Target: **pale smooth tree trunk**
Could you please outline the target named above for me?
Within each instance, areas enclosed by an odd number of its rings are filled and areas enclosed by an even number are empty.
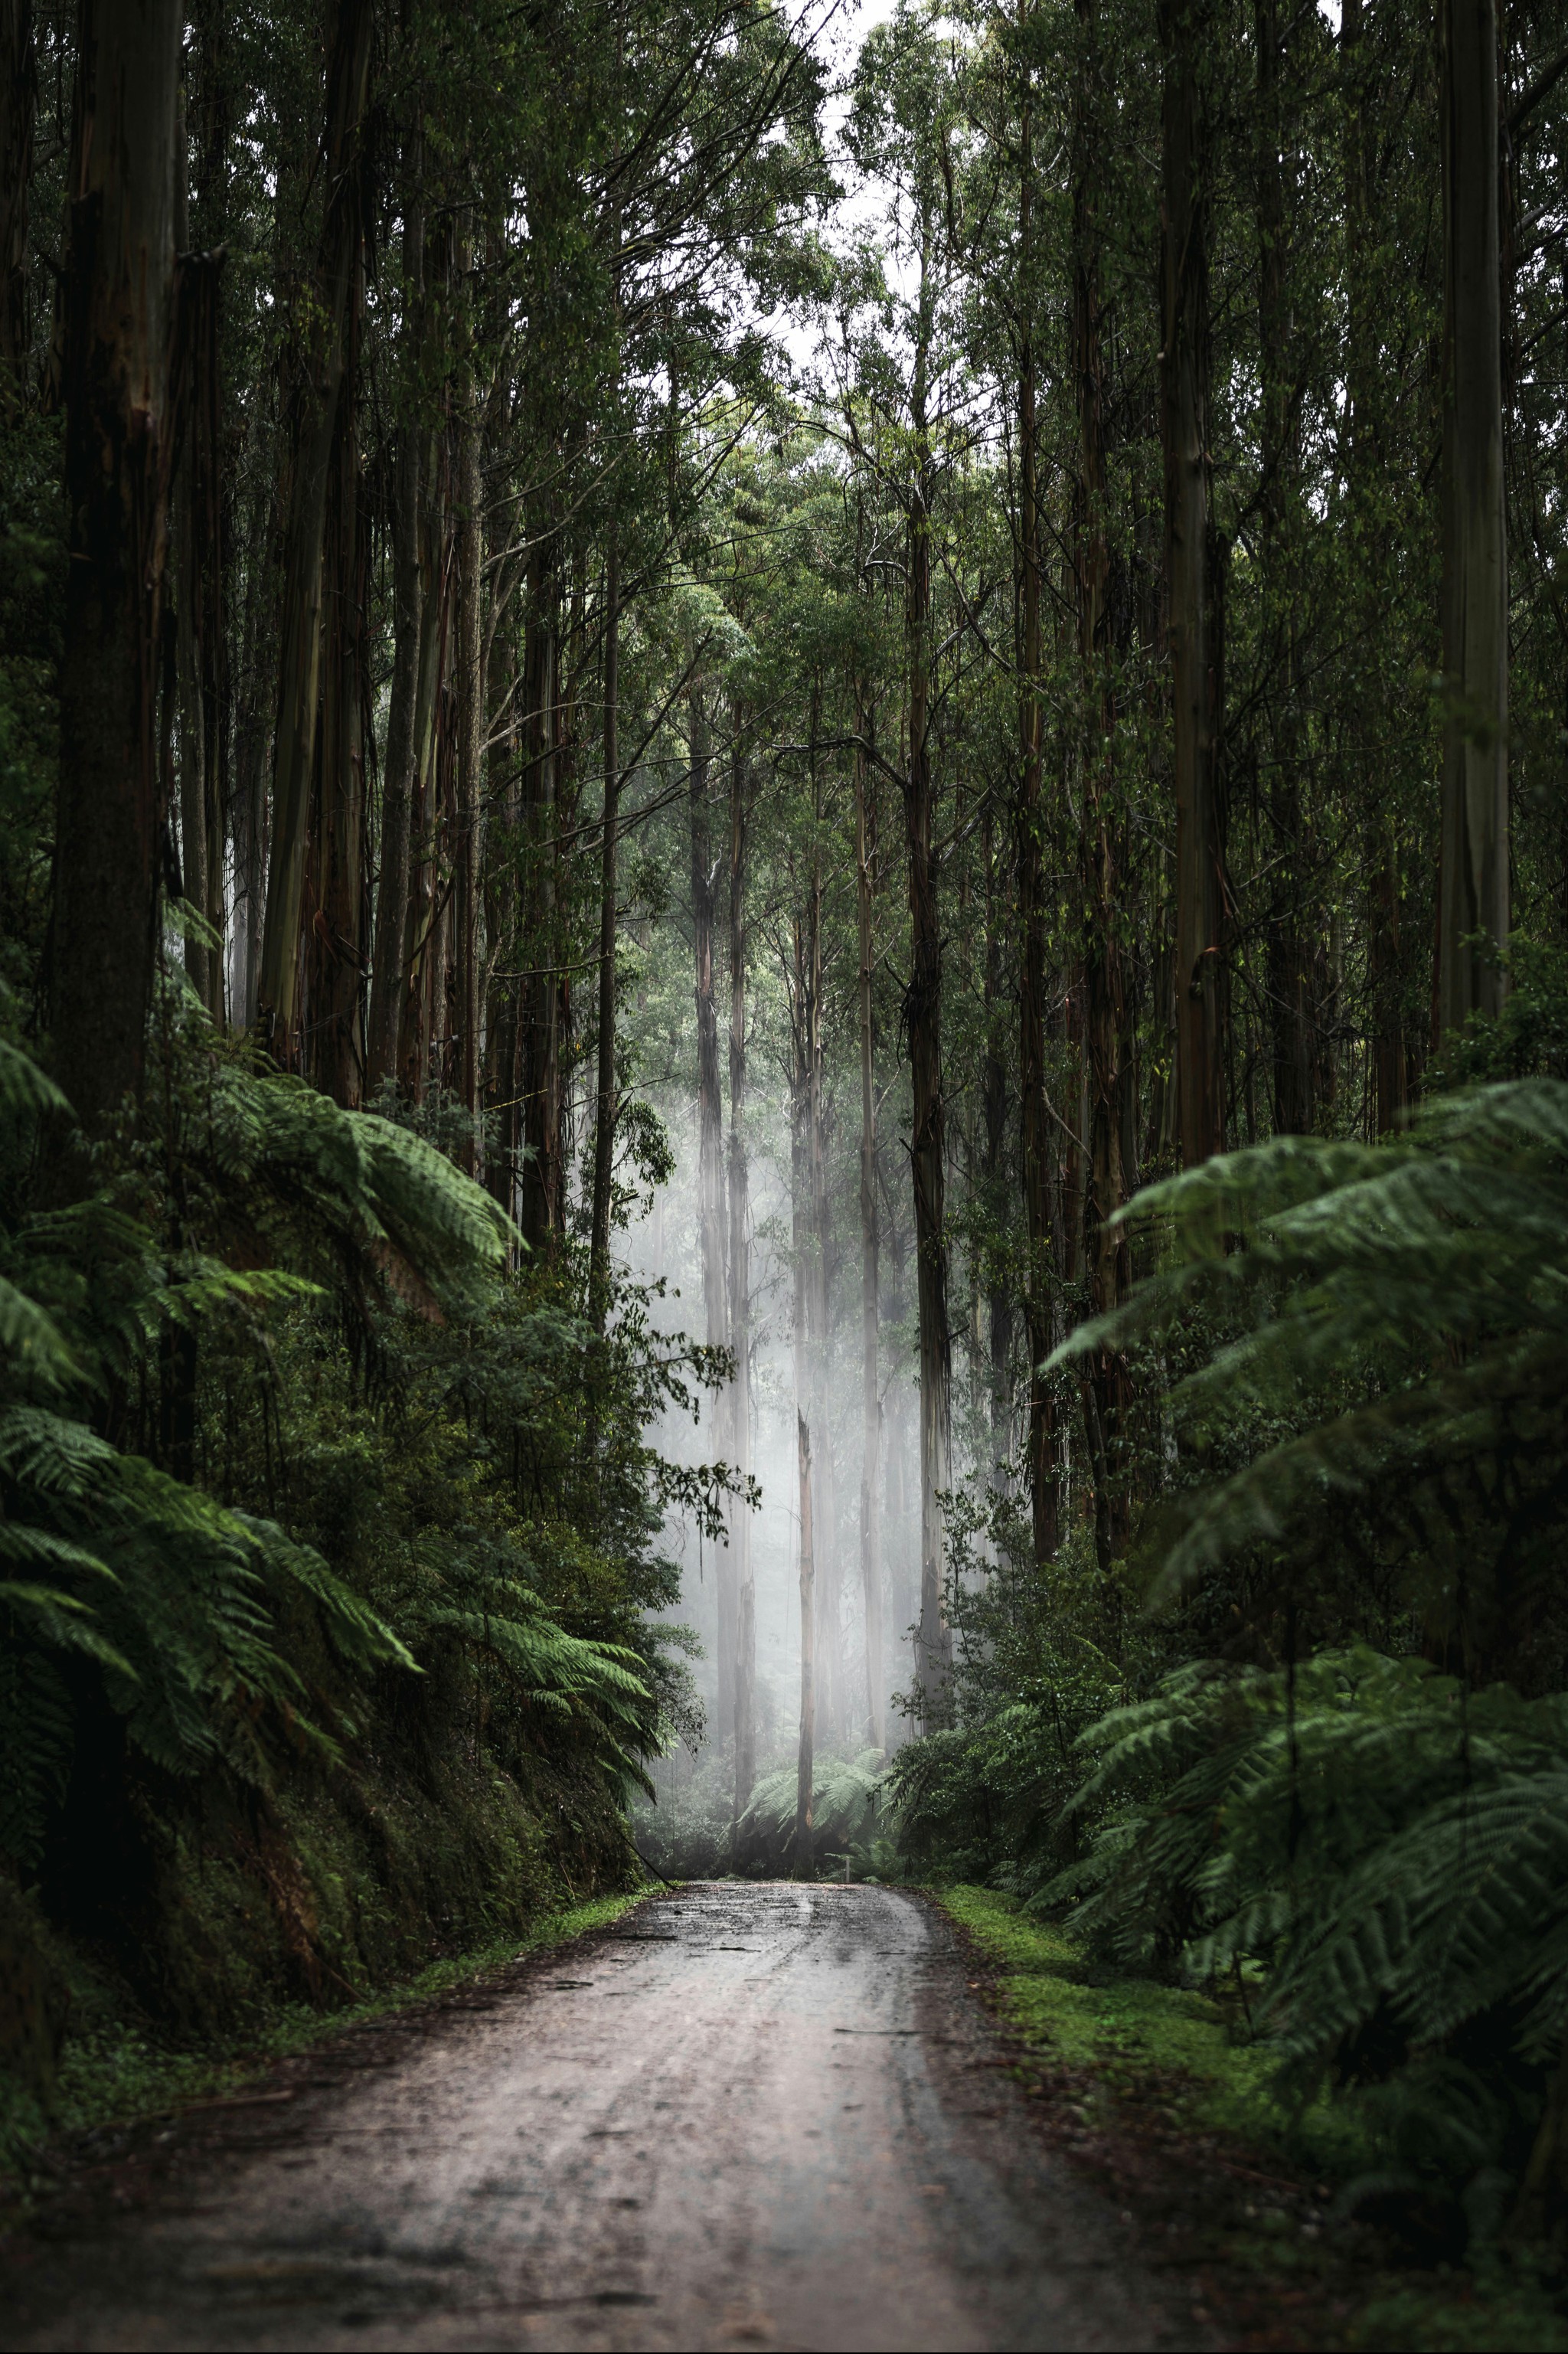
[[[172,0],[83,0],[69,190],[69,257],[64,292],[63,376],[69,555],[59,684],[60,765],[57,809],[50,996],[56,1075],[85,1126],[99,1127],[141,1083],[154,965],[164,795],[154,726],[173,454],[169,371],[175,290],[174,189],[181,12]]]
[[[1443,646],[1446,694],[1436,1021],[1437,1036],[1461,1027],[1471,1013],[1497,1013],[1506,991],[1498,954],[1506,946],[1510,921],[1508,771],[1508,600],[1502,418],[1496,9],[1493,0],[1444,0],[1440,8],[1445,239],[1444,569]]]
[[[877,1502],[882,1437],[882,1414],[879,1385],[879,1251],[875,1152],[876,1143],[873,1020],[874,916],[867,762],[858,751],[855,763],[856,858],[859,963],[858,1005],[861,1091],[860,1201],[862,1245],[862,1405],[863,1440],[860,1504],[860,1550],[865,1633],[869,1745],[881,1752],[886,1744],[882,1577],[881,1515]],[[863,713],[856,734],[864,733]]]
[[[705,689],[694,685],[690,700],[690,768],[689,811],[697,1055],[698,1189],[705,1338],[710,1348],[728,1346],[725,1246],[723,1130],[715,972],[715,883],[719,864],[713,853],[710,800],[711,726]],[[730,1733],[735,1710],[736,1598],[733,1562],[727,1547],[720,1547],[715,1558],[716,1646],[716,1721],[722,1740]]]
[[[736,740],[731,758],[729,947],[730,985],[728,1191],[729,1240],[729,1335],[736,1366],[732,1395],[732,1454],[738,1479],[744,1484],[750,1473],[750,1312],[747,1158],[745,1128],[746,1049],[746,940],[745,899],[747,831],[745,757],[739,742],[740,715],[736,713]],[[735,1821],[750,1798],[756,1773],[756,1585],[751,1551],[750,1504],[740,1495],[730,1508],[730,1545],[736,1596],[735,1738]]]
[[[798,1483],[800,1522],[800,1705],[798,1753],[797,1810],[794,1846],[794,1876],[808,1880],[814,1877],[814,1755],[816,1707],[814,1648],[817,1612],[813,1538],[811,1449],[808,1422],[798,1411]]]

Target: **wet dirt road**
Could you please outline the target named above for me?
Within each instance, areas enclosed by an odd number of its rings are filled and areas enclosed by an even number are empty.
[[[179,2164],[140,2214],[47,2236],[13,2274],[0,2315],[0,2345],[31,2349],[1126,2349],[1192,2344],[1192,2324],[1167,2320],[1120,2216],[1041,2147],[997,2052],[948,1926],[918,1900],[880,1888],[708,1883],[640,1907],[609,1932],[547,1957],[473,2006],[430,2016],[356,2074],[310,2075],[230,2115],[239,2133]]]

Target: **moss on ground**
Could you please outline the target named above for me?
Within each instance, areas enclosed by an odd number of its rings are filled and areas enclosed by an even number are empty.
[[[1137,2099],[1147,2115],[1150,2084],[1157,2084],[1160,2113],[1169,2126],[1192,2137],[1193,2168],[1214,2175],[1213,2136],[1221,2136],[1339,2186],[1385,2163],[1369,2118],[1350,2099],[1323,2094],[1304,2108],[1280,2096],[1277,2062],[1266,2047],[1247,2041],[1244,2013],[1195,1990],[1115,1973],[1097,1966],[1061,1927],[1030,1917],[1011,1896],[969,1885],[931,1892],[997,1977],[996,2007],[1033,2061],[1077,2080],[1085,2103],[1109,2117],[1122,2101]],[[1559,2296],[1495,2259],[1473,2271],[1381,2273],[1369,2266],[1352,2305],[1315,2344],[1357,2349],[1431,2349],[1431,2354],[1484,2354],[1519,2348],[1525,2354],[1568,2354],[1568,2328]],[[1224,2232],[1223,2261],[1235,2271],[1307,2285],[1332,2262],[1332,2245],[1302,2237],[1289,2214],[1260,2205],[1242,2210],[1248,2221]]]
[[[129,2124],[242,2089],[272,2062],[366,2023],[472,1984],[504,1965],[607,1926],[650,1894],[644,1887],[541,1914],[528,1925],[463,1953],[433,1961],[417,1974],[329,2011],[304,2001],[277,2001],[242,2035],[185,2041],[164,2035],[123,2004],[122,1990],[79,1954],[69,1960],[77,2023],[65,2042],[48,2100],[0,2071],[0,2203],[25,2200],[37,2156],[47,2141],[69,2139],[106,2125]]]

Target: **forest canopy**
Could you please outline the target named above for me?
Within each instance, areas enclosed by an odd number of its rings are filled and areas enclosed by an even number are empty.
[[[1563,1365],[1568,1084],[1568,310],[1563,261],[1568,16],[1541,3],[1054,0],[936,6],[468,0],[0,0],[0,1850],[17,1938],[98,1940],[159,2015],[207,2027],[300,1988],[325,2001],[571,1890],[662,1869],[965,1872],[1056,1914],[1120,1966],[1245,1988],[1292,2083],[1370,2087],[1387,2148],[1446,2195],[1494,2177],[1518,2232],[1559,2218],[1568,2190]]]

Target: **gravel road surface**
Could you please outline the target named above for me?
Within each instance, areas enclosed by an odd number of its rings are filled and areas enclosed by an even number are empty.
[[[878,1887],[708,1883],[640,1907],[610,1931],[532,1966],[477,1999],[356,2048],[354,2037],[293,2064],[260,2100],[228,2105],[207,2141],[193,2141],[137,2213],[61,2223],[22,2247],[0,2316],[0,2344],[21,2349],[1136,2349],[1194,2344],[1177,2291],[1143,2273],[1127,2223],[1040,2145],[965,1977],[958,1941],[920,1901]]]

